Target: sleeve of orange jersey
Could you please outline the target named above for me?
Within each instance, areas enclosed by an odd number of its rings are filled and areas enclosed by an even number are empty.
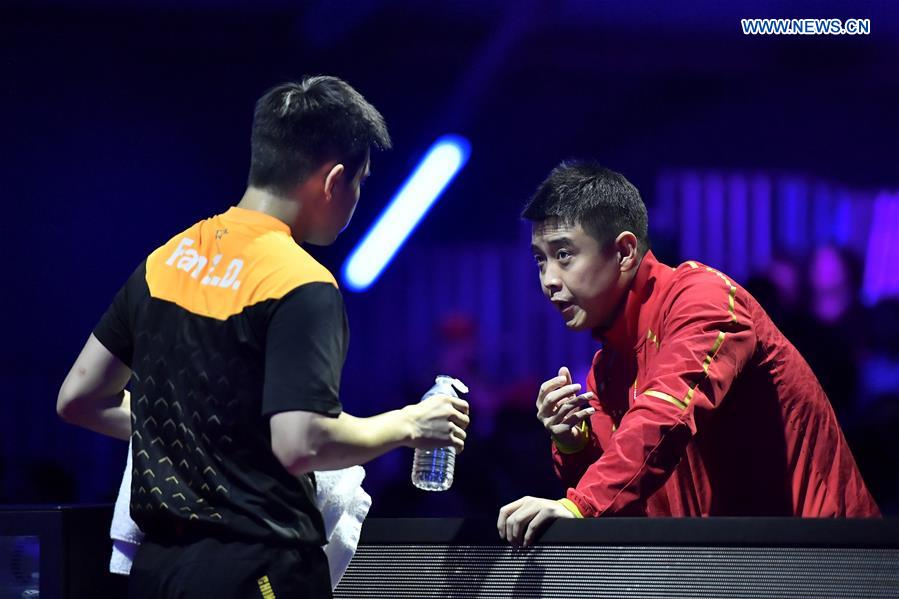
[[[754,351],[755,336],[742,293],[724,275],[696,265],[680,275],[666,303],[653,370],[644,374],[644,381],[638,381],[637,398],[606,445],[600,458],[588,467],[576,486],[567,490],[567,497],[576,504],[585,517],[631,513],[665,483],[680,460],[690,439],[696,432],[696,411],[714,409],[726,395],[732,383]]]

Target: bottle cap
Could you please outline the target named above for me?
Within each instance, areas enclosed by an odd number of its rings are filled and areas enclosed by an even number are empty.
[[[469,388],[460,380],[452,377],[451,384],[459,393],[465,394],[469,393]]]

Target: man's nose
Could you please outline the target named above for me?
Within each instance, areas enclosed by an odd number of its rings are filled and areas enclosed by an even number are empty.
[[[546,269],[541,278],[543,287],[549,292],[549,296],[562,289],[562,282],[556,270],[551,267],[552,266],[547,265]]]

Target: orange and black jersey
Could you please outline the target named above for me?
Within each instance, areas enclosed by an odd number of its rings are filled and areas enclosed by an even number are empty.
[[[314,505],[314,478],[289,474],[272,453],[269,418],[276,412],[300,410],[335,416],[342,411],[338,396],[340,374],[347,350],[348,330],[343,302],[333,276],[294,242],[286,224],[263,213],[234,207],[220,215],[201,221],[156,250],[139,266],[119,292],[93,332],[102,344],[131,368],[132,458],[131,516],[147,535],[162,539],[208,534],[228,538],[319,544],[325,543],[322,517]]]

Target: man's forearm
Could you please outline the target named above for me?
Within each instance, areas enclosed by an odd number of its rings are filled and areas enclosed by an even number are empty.
[[[343,413],[335,420],[328,423],[328,431],[324,433],[315,458],[314,470],[325,470],[338,469],[366,462],[402,445],[409,438],[408,429],[399,409],[371,417],[359,418]]]
[[[129,440],[131,433],[131,418],[130,411],[121,407],[115,407],[106,409],[90,414],[85,414],[82,420],[69,420],[73,423],[99,433],[125,441]]]
[[[278,451],[275,438],[276,453],[291,473],[300,474],[315,470],[334,470],[364,463],[408,442],[411,436],[408,420],[400,409],[365,418],[358,418],[343,412],[338,418],[313,417],[307,427],[303,445],[297,449],[286,449],[282,452]]]
[[[125,441],[129,440],[131,433],[130,393],[124,391],[99,408],[94,403],[83,405],[76,401],[66,406],[60,414],[66,421],[93,431]]]

